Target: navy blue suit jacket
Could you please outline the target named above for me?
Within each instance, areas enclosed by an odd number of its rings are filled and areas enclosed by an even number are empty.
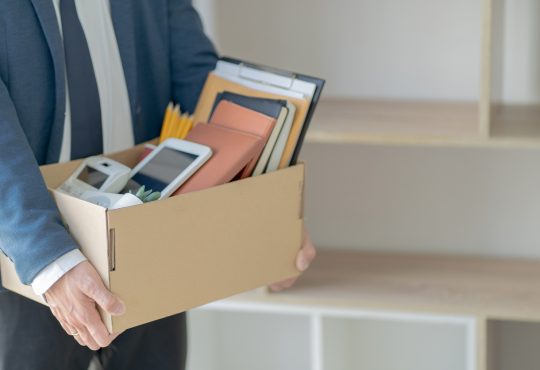
[[[58,162],[62,138],[66,97],[63,46],[52,0],[1,0],[0,5],[0,250],[13,260],[22,283],[29,284],[42,269],[66,252],[78,247],[62,224],[59,213],[43,182],[38,165]],[[164,110],[170,100],[180,103],[185,110],[193,110],[208,72],[215,67],[217,56],[212,44],[205,35],[198,15],[189,0],[110,0],[112,17],[125,74],[132,112],[135,142],[146,141],[159,135]]]

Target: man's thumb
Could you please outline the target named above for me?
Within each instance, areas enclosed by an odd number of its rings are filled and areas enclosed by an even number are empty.
[[[125,305],[122,301],[103,286],[93,290],[92,294],[87,295],[94,300],[101,308],[112,315],[117,316],[125,314],[126,309]]]

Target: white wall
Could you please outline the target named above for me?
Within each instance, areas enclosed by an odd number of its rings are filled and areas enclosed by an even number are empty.
[[[494,45],[498,61],[494,70],[494,76],[498,81],[495,85],[495,97],[499,100],[517,103],[540,102],[540,2],[536,0],[495,0],[495,10],[497,30]]]
[[[306,222],[316,243],[321,246],[359,249],[410,252],[453,253],[494,256],[540,257],[540,150],[522,150],[450,147],[446,148],[354,145],[306,144],[301,156],[307,162],[306,181]]]
[[[368,97],[451,100],[472,100],[478,98],[480,77],[481,0],[333,0],[196,0],[211,35],[223,54],[325,77],[329,82],[324,96]],[[505,50],[496,69],[499,79],[497,96],[512,102],[540,102],[540,3],[536,0],[494,0],[503,3],[497,6],[499,31],[496,46]]]

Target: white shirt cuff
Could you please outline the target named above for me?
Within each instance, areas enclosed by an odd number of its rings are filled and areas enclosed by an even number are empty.
[[[32,282],[31,285],[35,294],[41,296],[64,275],[73,268],[82,262],[86,261],[86,258],[79,249],[75,249],[65,254],[50,264],[37,275]]]

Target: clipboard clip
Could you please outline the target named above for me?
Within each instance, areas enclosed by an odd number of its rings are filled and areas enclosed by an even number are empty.
[[[287,72],[273,68],[264,66],[259,66],[251,63],[241,62],[238,66],[238,78],[249,80],[258,83],[280,88],[290,90],[292,89],[296,78],[296,74]]]

